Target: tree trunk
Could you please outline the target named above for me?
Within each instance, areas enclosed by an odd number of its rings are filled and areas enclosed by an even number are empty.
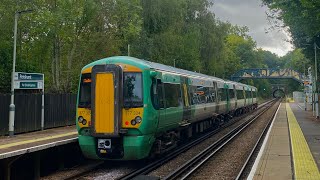
[[[56,90],[60,91],[61,90],[60,87],[60,71],[61,67],[60,60],[60,41],[58,35],[55,35],[54,46],[54,52],[55,66],[55,70],[54,68],[55,72],[54,74],[55,78],[55,84]]]
[[[77,45],[77,38],[75,38],[74,42],[73,40],[71,51],[69,51],[68,58],[68,67],[67,76],[67,80],[66,85],[67,83],[66,91],[69,92],[71,91],[72,83],[71,85],[72,81],[71,76],[72,72],[71,74],[72,66],[72,62],[74,55]]]

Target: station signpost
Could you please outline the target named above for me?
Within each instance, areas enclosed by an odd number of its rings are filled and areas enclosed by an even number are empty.
[[[41,128],[43,131],[44,127],[44,74],[38,73],[30,73],[20,72],[16,72],[15,71],[13,81],[14,79],[14,90],[20,89],[21,90],[32,90],[36,89],[41,90],[42,94],[42,98],[41,115]],[[9,120],[9,134],[13,135],[14,131],[14,118]]]

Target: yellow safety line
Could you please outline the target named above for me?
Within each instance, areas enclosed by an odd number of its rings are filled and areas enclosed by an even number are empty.
[[[25,144],[37,142],[46,140],[58,138],[66,136],[74,135],[78,133],[76,132],[72,132],[68,133],[52,136],[41,138],[29,140],[23,140],[18,142],[2,145],[0,145],[0,149],[8,148],[11,147]]]
[[[288,103],[286,103],[287,115],[288,119],[289,127],[291,142],[291,146],[293,158],[294,169],[295,179],[310,179],[320,180],[320,173],[307,143],[300,127]]]

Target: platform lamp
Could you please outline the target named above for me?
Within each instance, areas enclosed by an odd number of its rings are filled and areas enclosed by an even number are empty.
[[[319,102],[318,102],[319,100],[318,95],[317,80],[318,79],[317,76],[318,67],[317,66],[317,49],[320,49],[317,45],[315,41],[314,43],[314,47],[315,59],[315,80],[314,84],[315,88],[315,93],[316,109],[316,117],[318,120],[319,116]]]
[[[9,108],[9,136],[13,136],[14,134],[14,130],[15,112],[14,95],[14,76],[15,72],[16,56],[16,47],[17,33],[17,29],[18,19],[20,15],[27,13],[33,12],[33,10],[31,9],[28,10],[18,11],[15,13],[14,30],[14,41],[13,58],[13,66],[11,82],[11,100]]]

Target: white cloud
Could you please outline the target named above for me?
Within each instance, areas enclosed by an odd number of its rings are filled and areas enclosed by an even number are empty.
[[[293,48],[292,44],[288,42],[291,38],[289,34],[283,30],[275,29],[277,30],[269,30],[271,26],[267,18],[266,11],[269,9],[266,7],[261,5],[262,3],[256,0],[211,0],[215,4],[211,7],[211,11],[216,15],[216,17],[222,21],[228,21],[232,24],[236,24],[240,26],[247,26],[249,29],[249,34],[257,43],[258,48],[261,48],[265,50],[268,50],[280,56],[284,55]],[[268,31],[268,33],[265,32]]]

